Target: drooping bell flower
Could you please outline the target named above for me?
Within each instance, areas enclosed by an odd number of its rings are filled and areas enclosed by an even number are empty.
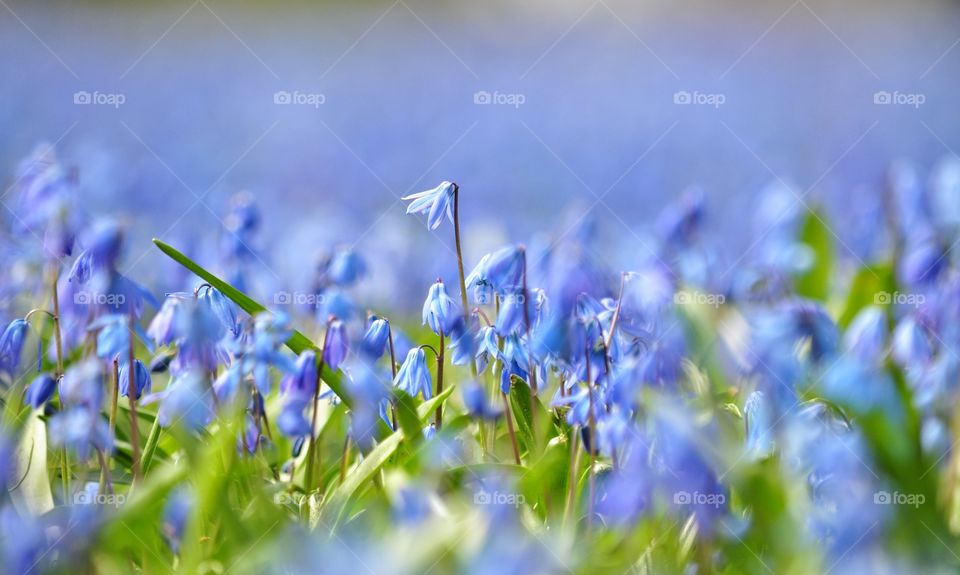
[[[448,334],[461,314],[460,306],[449,296],[442,281],[438,279],[430,288],[422,310],[422,317],[423,325],[428,325],[435,334]]]
[[[476,303],[482,304],[491,303],[491,292],[503,293],[521,288],[523,279],[525,255],[524,250],[518,246],[508,246],[490,254],[485,255],[471,272],[465,280],[467,287],[473,287]]]
[[[219,320],[226,330],[235,338],[239,336],[242,329],[242,325],[238,320],[238,314],[235,304],[224,296],[220,291],[210,286],[205,286],[198,295],[200,300],[208,305],[210,309]]]
[[[474,381],[469,381],[462,384],[461,389],[464,404],[472,417],[487,420],[495,420],[503,413],[488,401],[486,392],[480,384]]]
[[[408,195],[400,199],[407,201],[412,200],[406,209],[407,214],[421,213],[428,212],[427,221],[427,227],[432,230],[438,228],[445,214],[452,224],[453,220],[453,199],[456,185],[448,181],[443,181],[436,188]]]
[[[385,352],[390,332],[390,326],[388,320],[373,316],[370,320],[369,326],[364,334],[360,344],[360,351],[362,356],[368,359],[373,360],[379,359]]]
[[[311,398],[314,394],[318,383],[317,362],[316,353],[310,350],[306,350],[299,355],[295,363],[295,368],[292,372],[285,374],[280,383],[280,389],[283,394],[289,396]]]
[[[349,352],[349,339],[346,330],[345,324],[339,320],[334,320],[329,324],[324,345],[324,363],[333,371],[337,371]]]
[[[929,362],[933,356],[933,352],[927,332],[914,315],[908,315],[899,322],[894,331],[892,349],[893,358],[904,368],[923,366]]]
[[[56,382],[49,374],[42,374],[35,378],[28,388],[26,394],[26,400],[35,410],[44,405],[52,396],[56,388]]]
[[[157,345],[168,345],[172,343],[179,337],[177,316],[178,310],[182,310],[183,303],[194,300],[194,295],[186,292],[176,292],[168,294],[160,308],[151,321],[146,333]]]
[[[0,372],[13,378],[21,360],[21,354],[29,327],[28,323],[22,319],[18,319],[11,322],[0,336]]]
[[[312,401],[304,397],[298,396],[289,399],[285,401],[277,418],[276,424],[281,433],[288,437],[302,437],[311,434],[311,425],[304,415],[305,410]]]
[[[145,403],[159,400],[160,404],[157,414],[161,426],[168,427],[177,424],[181,424],[190,429],[199,429],[208,423],[214,414],[212,396],[203,373],[191,370],[178,375],[163,391],[145,397]]]
[[[447,348],[451,351],[451,363],[454,365],[468,365],[474,358],[476,352],[475,347],[476,333],[471,328],[469,323],[460,318],[455,323],[450,334],[450,343]]]
[[[477,338],[477,342],[475,358],[478,373],[483,373],[492,361],[504,361],[504,357],[498,345],[495,329],[491,326],[485,326],[480,328]]]
[[[844,334],[843,341],[844,348],[862,361],[870,363],[880,361],[883,357],[885,350],[887,332],[886,317],[882,309],[877,306],[870,306],[862,310],[856,315]]]
[[[411,350],[398,371],[393,383],[397,387],[412,397],[422,394],[424,400],[429,400],[432,395],[432,385],[430,373],[426,361],[426,355],[422,347],[418,347]]]
[[[366,264],[362,257],[353,249],[339,249],[332,256],[327,267],[326,274],[330,281],[335,285],[346,287],[352,285],[361,279],[366,275],[367,269]]]
[[[105,221],[98,225],[89,235],[86,239],[87,246],[78,256],[74,262],[68,275],[69,280],[83,285],[88,283],[96,274],[109,273],[114,270],[119,257],[123,240],[123,229],[114,221]]]
[[[529,301],[522,289],[510,289],[501,298],[500,307],[495,326],[497,333],[502,336],[507,336],[525,327],[528,318],[532,322],[535,312],[533,302]]]
[[[130,321],[127,316],[118,314],[111,314],[99,318],[89,325],[88,329],[92,331],[98,331],[97,338],[97,356],[109,360],[119,357],[121,361],[126,361],[131,343]],[[148,349],[152,349],[147,336],[137,322],[133,322],[134,331],[146,345]]]
[[[134,367],[135,399],[140,399],[145,392],[149,392],[152,384],[150,372],[140,360],[134,360]],[[118,376],[120,396],[129,397],[129,362],[122,362],[119,368]]]

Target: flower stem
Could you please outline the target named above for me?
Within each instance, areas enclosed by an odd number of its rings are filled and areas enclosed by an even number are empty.
[[[441,328],[439,336],[439,347],[436,358],[437,358],[437,376],[436,395],[438,396],[442,393],[443,389],[444,352],[445,346],[443,330]],[[441,429],[442,421],[442,403],[437,406],[435,418],[435,427],[438,432]]]
[[[115,358],[112,363],[112,369],[113,375],[112,379],[111,402],[111,406],[109,416],[109,436],[113,437],[115,432],[116,424],[116,418],[118,406],[118,390],[119,386],[118,359]],[[105,463],[102,467],[102,471],[100,483],[100,493],[103,493],[106,483],[107,467]]]
[[[332,316],[327,323],[327,332],[324,337],[324,341],[318,361],[317,376],[314,393],[313,404],[313,409],[311,421],[311,431],[306,460],[305,479],[304,489],[308,494],[313,488],[313,483],[316,464],[316,444],[317,424],[321,379],[327,347],[329,339],[329,328],[333,320]]]
[[[132,452],[133,480],[134,484],[141,479],[139,432],[139,428],[137,412],[137,400],[138,390],[136,384],[136,375],[134,350],[135,318],[132,311],[129,316],[129,336],[128,359],[128,395],[131,423],[131,434]]]
[[[537,380],[536,366],[532,356],[532,350],[529,354],[528,370],[530,383],[528,390],[530,396],[531,410],[531,424],[533,431],[533,440],[536,441],[538,430],[538,422],[536,404],[536,398],[538,385]],[[529,298],[527,261],[527,257],[525,248],[521,246],[520,250],[522,254],[523,262],[522,285],[524,318],[527,338],[527,345],[532,347],[532,342],[531,333],[532,327],[529,306]]]
[[[453,203],[455,242],[457,257],[459,281],[462,307],[465,322],[469,322],[469,316],[463,259],[462,253],[460,229],[459,210],[459,186],[455,183],[453,183],[454,191]]]
[[[57,371],[55,379],[59,382],[64,372],[62,338],[60,322],[60,312],[58,288],[59,276],[60,271],[59,266],[59,261],[52,263],[52,273],[51,273],[54,334],[57,357]],[[70,489],[70,469],[69,458],[65,445],[61,450],[61,475],[64,503],[68,500]],[[63,399],[61,395],[60,399],[61,407],[63,404]]]
[[[513,423],[512,415],[507,394],[501,393],[504,405],[504,416],[506,420],[508,431],[512,446],[515,462],[518,466],[522,465],[517,441]]]

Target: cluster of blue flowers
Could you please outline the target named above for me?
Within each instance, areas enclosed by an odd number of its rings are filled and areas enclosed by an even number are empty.
[[[239,457],[262,466],[263,489],[322,500],[308,525],[336,502],[348,472],[365,473],[388,503],[390,521],[405,533],[435,528],[466,493],[473,493],[474,523],[484,529],[453,566],[477,572],[553,572],[591,564],[590,551],[565,549],[561,535],[624,537],[649,529],[677,532],[675,556],[705,573],[744,557],[727,551],[746,547],[762,566],[803,571],[831,565],[845,572],[865,572],[882,561],[906,570],[924,565],[924,558],[895,553],[888,543],[906,519],[884,497],[908,498],[935,540],[960,528],[955,482],[960,464],[953,449],[960,362],[960,276],[952,250],[960,222],[960,167],[940,166],[927,187],[902,164],[891,171],[886,208],[877,211],[877,241],[856,256],[835,262],[823,237],[832,235],[819,214],[798,209],[795,192],[777,185],[763,191],[756,217],[756,242],[728,269],[706,230],[707,211],[702,191],[686,191],[658,216],[652,236],[631,247],[630,270],[613,274],[593,255],[602,249],[589,219],[547,243],[509,245],[482,256],[468,273],[461,246],[458,185],[449,182],[408,197],[407,214],[424,214],[431,232],[449,220],[457,243],[457,277],[429,284],[418,323],[407,314],[361,313],[351,289],[368,277],[368,265],[354,247],[337,246],[318,261],[310,309],[266,310],[236,295],[255,284],[257,209],[249,195],[238,195],[226,216],[220,265],[230,283],[200,282],[158,300],[121,271],[124,228],[111,220],[89,224],[76,205],[76,176],[44,146],[20,166],[16,187],[20,200],[14,228],[26,233],[22,255],[2,254],[41,271],[30,291],[42,305],[13,318],[0,336],[0,373],[7,407],[0,444],[0,471],[11,490],[0,510],[0,554],[12,573],[60,569],[89,552],[110,515],[77,502],[132,492],[150,479],[160,434],[169,429],[179,441],[202,443],[217,433],[230,433]],[[255,568],[272,573],[328,560],[350,565],[372,553],[398,553],[374,542],[376,528],[360,516],[345,539],[366,549],[350,558],[336,549],[289,544],[312,536],[296,517],[274,544],[276,558]],[[168,494],[158,531],[172,556],[181,553],[198,494],[187,480]],[[17,453],[44,445],[48,436],[62,489],[58,506],[50,486],[27,501],[17,491],[32,472]],[[412,447],[379,457],[391,434],[400,434]],[[765,530],[778,530],[792,541],[762,544]],[[36,369],[21,362],[34,339],[38,344]],[[396,570],[410,573],[423,566],[397,556]],[[346,414],[341,449],[330,450],[339,432],[337,414]],[[653,561],[653,541],[629,562]],[[294,319],[314,330],[316,343],[293,328]],[[164,456],[176,467],[175,446],[166,445]],[[430,414],[403,412],[428,403]],[[940,477],[947,483],[940,492],[930,481]]]

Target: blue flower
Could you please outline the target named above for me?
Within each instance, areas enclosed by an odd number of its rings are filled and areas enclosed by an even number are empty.
[[[130,322],[128,316],[117,314],[111,314],[99,318],[89,325],[88,329],[92,331],[100,330],[97,336],[97,356],[106,359],[111,360],[118,357],[122,360],[126,360],[131,343],[130,338]],[[134,322],[133,327],[136,333],[144,342],[148,342],[147,334],[143,332],[138,323]]]
[[[49,431],[52,445],[68,447],[81,459],[86,460],[89,456],[92,448],[108,452],[112,447],[113,440],[106,422],[97,410],[84,407],[77,407],[60,412],[49,420]]]
[[[485,255],[467,277],[465,281],[466,285],[474,288],[474,296],[476,304],[484,304],[491,303],[492,291],[501,293],[507,290],[513,290],[521,287],[525,271],[524,267],[525,255],[523,248],[516,246],[508,246],[490,254]]]
[[[324,344],[324,363],[333,371],[337,371],[349,352],[349,339],[346,330],[345,324],[339,320],[335,320],[330,323]]]
[[[6,328],[0,337],[0,373],[4,373],[13,377],[18,367],[21,359],[21,353],[29,326],[25,320],[21,319],[17,319],[10,323]]]
[[[206,304],[213,313],[219,320],[226,330],[235,337],[239,336],[241,331],[241,325],[239,321],[236,306],[218,290],[210,286],[205,286],[198,298],[202,303]]]
[[[140,360],[134,360],[134,380],[136,388],[136,394],[135,399],[142,397],[143,393],[150,391],[152,383],[149,371]],[[119,368],[118,374],[120,395],[127,398],[129,394],[129,362],[122,362]]]
[[[442,281],[438,280],[430,288],[422,310],[422,317],[423,325],[428,325],[435,334],[449,334],[454,324],[461,316],[461,309],[448,294]]]
[[[455,184],[444,180],[435,188],[403,197],[404,201],[413,200],[408,206],[406,212],[408,214],[428,212],[427,223],[428,229],[436,229],[440,224],[445,213],[449,220],[453,223],[453,201],[455,190]]]
[[[929,362],[933,356],[933,351],[925,328],[920,324],[915,316],[911,315],[901,320],[895,329],[893,337],[892,354],[895,360],[903,367],[910,367],[923,365]]]
[[[426,361],[426,355],[423,348],[418,347],[411,350],[401,366],[393,383],[397,387],[412,397],[422,394],[424,400],[430,399],[432,392],[432,383],[430,373]]]
[[[486,392],[480,384],[474,381],[468,381],[462,384],[461,389],[464,404],[471,416],[481,419],[494,420],[498,418],[502,413],[499,409],[489,403]]]
[[[313,397],[318,382],[317,361],[315,352],[308,350],[301,353],[298,357],[295,364],[295,368],[292,372],[285,374],[281,381],[280,386],[281,392],[287,395],[306,398]]]
[[[887,332],[886,317],[882,308],[875,306],[865,308],[858,313],[848,327],[843,339],[845,349],[863,362],[874,362],[882,360],[885,349],[885,343]]]
[[[367,271],[366,264],[360,255],[353,249],[341,249],[334,253],[328,264],[326,272],[331,282],[336,285],[345,287],[354,284],[365,276]]]
[[[484,326],[480,330],[477,336],[477,348],[475,358],[478,372],[483,374],[492,359],[502,361],[504,360],[503,355],[498,346],[496,333],[494,328],[489,326]]]
[[[281,433],[288,437],[301,437],[311,434],[311,425],[304,415],[304,411],[311,401],[304,397],[297,397],[289,399],[285,402],[277,419],[276,424]]]
[[[179,324],[177,318],[178,310],[182,310],[183,303],[194,299],[193,295],[185,292],[177,292],[168,294],[161,307],[151,321],[146,333],[157,345],[168,345],[174,342],[180,335],[178,329]]]
[[[497,317],[495,327],[498,334],[502,336],[506,336],[512,334],[520,328],[525,326],[528,318],[532,321],[536,310],[533,309],[533,302],[528,301],[526,296],[521,289],[512,289],[502,297],[499,313]]]
[[[451,363],[454,365],[468,365],[474,358],[475,352],[476,335],[467,322],[460,318],[455,323],[450,334],[450,343],[447,348],[452,352],[451,357]]]
[[[192,493],[185,487],[180,487],[170,495],[164,508],[162,530],[163,534],[174,553],[178,552],[180,543],[186,527],[187,520],[194,506],[194,499]]]
[[[190,429],[199,429],[208,423],[214,413],[211,392],[207,389],[208,385],[203,374],[195,371],[187,371],[179,376],[170,383],[166,389],[145,399],[145,403],[158,399],[162,402],[157,413],[161,426],[168,427],[180,422]]]
[[[375,317],[371,317],[370,323],[364,335],[360,344],[360,350],[362,355],[367,358],[374,360],[378,359],[384,354],[390,333],[390,325],[387,319]]]
[[[39,408],[51,398],[56,388],[56,383],[54,379],[47,374],[41,374],[33,380],[26,393],[26,401],[35,409]]]
[[[85,284],[97,274],[112,273],[119,257],[123,239],[123,233],[121,227],[115,222],[107,221],[98,225],[89,235],[87,241],[88,247],[82,251],[74,262],[68,275],[69,281]]]
[[[93,359],[88,359],[68,368],[60,384],[60,399],[68,407],[76,407],[81,406],[99,410],[103,397],[104,389],[103,376],[99,362]]]

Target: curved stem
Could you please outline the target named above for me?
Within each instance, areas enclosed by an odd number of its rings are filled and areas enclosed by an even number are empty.
[[[442,393],[443,389],[444,352],[445,347],[443,330],[441,328],[439,336],[439,352],[437,356],[437,376],[436,395],[438,396]],[[442,402],[437,406],[435,418],[435,427],[438,432],[441,428],[443,411]]]

